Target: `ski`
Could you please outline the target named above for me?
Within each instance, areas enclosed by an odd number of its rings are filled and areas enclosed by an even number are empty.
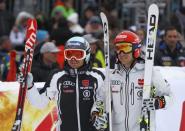
[[[143,95],[143,99],[150,98],[151,85],[152,75],[153,65],[154,61],[154,57],[156,41],[157,30],[158,24],[159,10],[157,5],[155,4],[151,4],[148,9],[148,13],[147,30],[146,47],[145,65],[144,78]],[[141,131],[155,131],[155,127],[154,122],[153,123],[150,119],[156,116],[154,111],[142,111],[141,113],[140,130]]]
[[[21,129],[22,119],[24,107],[25,98],[27,89],[27,84],[26,84],[28,72],[30,72],[31,68],[32,61],[33,57],[34,48],[36,40],[37,23],[35,19],[28,19],[27,24],[26,39],[25,48],[25,52],[23,61],[23,65],[21,69],[22,73],[23,73],[24,81],[20,83],[20,85],[18,99],[16,114],[14,123],[13,124],[12,131],[20,131]]]
[[[106,76],[105,80],[106,96],[106,112],[110,113],[109,114],[109,131],[112,131],[112,121],[111,106],[111,96],[110,81],[109,74],[110,68],[110,64],[109,59],[110,61],[109,54],[109,34],[108,21],[106,15],[102,12],[101,11],[100,15],[102,22],[103,26],[104,40],[104,45],[105,61],[106,65],[105,70],[105,76]]]

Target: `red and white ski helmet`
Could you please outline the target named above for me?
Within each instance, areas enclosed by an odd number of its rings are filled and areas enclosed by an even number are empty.
[[[141,41],[139,37],[140,36],[138,36],[133,32],[126,30],[118,34],[114,40],[114,45],[122,43],[124,44],[125,43],[130,43],[132,44],[132,48],[133,56],[134,58],[138,58],[140,56],[141,48],[141,43],[140,43]]]

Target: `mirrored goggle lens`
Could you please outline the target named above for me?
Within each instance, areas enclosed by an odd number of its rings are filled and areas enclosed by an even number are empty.
[[[121,51],[125,53],[129,53],[132,52],[132,44],[130,43],[119,43],[117,44],[116,45],[116,49],[118,52],[122,52]]]
[[[65,51],[64,49],[64,53],[65,59],[70,60],[73,58],[75,58],[77,60],[81,60],[85,58],[86,54],[87,53],[83,50],[71,49],[68,50],[67,48]]]

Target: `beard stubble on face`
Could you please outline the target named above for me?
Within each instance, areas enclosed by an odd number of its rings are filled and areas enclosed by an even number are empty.
[[[81,60],[71,59],[73,60],[68,60],[68,63],[71,68],[77,69],[81,67],[82,65],[83,67],[84,61],[85,60]]]

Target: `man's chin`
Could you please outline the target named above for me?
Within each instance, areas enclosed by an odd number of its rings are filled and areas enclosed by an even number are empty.
[[[70,66],[75,69],[79,67],[79,65],[77,64],[71,64]]]

